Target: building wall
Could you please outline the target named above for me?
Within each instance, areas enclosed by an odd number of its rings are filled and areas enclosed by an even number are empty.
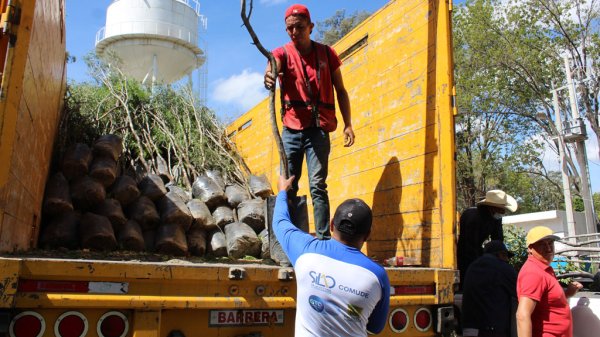
[[[6,95],[0,104],[0,118],[2,122],[0,150],[0,247],[1,252],[24,250],[35,246],[38,238],[42,201],[50,164],[54,140],[57,132],[57,126],[62,110],[65,87],[66,66],[64,6],[64,0],[28,0],[19,2],[22,12],[13,57],[7,61],[7,66],[10,71]]]
[[[536,226],[545,226],[550,228],[557,233],[562,233],[561,236],[568,236],[567,216],[565,211],[557,210],[551,210],[553,211],[538,212],[506,216],[502,218],[503,225],[513,225],[523,229],[526,232]],[[576,231],[575,235],[587,234],[585,215],[583,212],[574,212],[575,230]]]

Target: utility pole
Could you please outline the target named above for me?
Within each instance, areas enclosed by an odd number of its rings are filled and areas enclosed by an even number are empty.
[[[572,202],[570,186],[570,182],[567,170],[566,155],[566,144],[563,137],[562,119],[558,99],[557,89],[553,89],[552,91],[556,122],[555,122],[558,133],[558,145],[560,160],[561,172],[563,188],[563,193],[565,201],[565,209],[567,221],[567,236],[572,237],[577,234],[575,229],[574,212]]]
[[[577,101],[575,86],[572,76],[569,59],[565,55],[564,60],[567,79],[567,86],[571,110],[570,129],[564,132],[565,137],[573,135],[571,141],[575,143],[575,150],[579,168],[579,173],[582,198],[584,205],[587,234],[596,233],[596,220],[591,191],[591,187],[589,175],[589,171],[585,141],[587,138],[586,128],[585,124],[580,116]]]

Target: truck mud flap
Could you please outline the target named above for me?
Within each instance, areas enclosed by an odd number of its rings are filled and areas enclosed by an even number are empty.
[[[272,229],[272,223],[274,207],[275,207],[276,196],[271,196],[267,198],[266,208],[267,220],[269,235],[269,245],[271,258],[276,262],[282,266],[291,266],[291,263],[283,251],[279,242],[278,242]],[[307,196],[297,196],[293,198],[288,198],[288,203],[291,219],[293,224],[305,232],[308,232],[309,227],[308,222]]]
[[[11,319],[11,313],[7,310],[0,310],[0,336],[4,336],[8,334],[9,327]]]
[[[456,329],[456,324],[454,314],[454,308],[451,306],[446,306],[442,307],[438,307],[437,312],[435,316],[435,328],[436,332],[442,336],[451,336],[452,332]]]

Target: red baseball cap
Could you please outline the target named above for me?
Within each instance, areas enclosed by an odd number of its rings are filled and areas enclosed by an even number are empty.
[[[310,14],[308,9],[306,6],[299,4],[293,4],[286,10],[285,15],[285,19],[291,15],[301,15],[306,17],[310,20]]]

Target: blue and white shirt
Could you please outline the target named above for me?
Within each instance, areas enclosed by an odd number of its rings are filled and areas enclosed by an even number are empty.
[[[390,284],[384,268],[367,257],[360,250],[345,245],[335,240],[319,240],[295,227],[290,220],[287,202],[287,193],[283,191],[277,195],[273,218],[273,230],[283,249],[294,267],[297,281],[297,299],[295,337],[310,336],[366,336],[367,332],[378,333],[382,331],[385,325],[389,308]]]

